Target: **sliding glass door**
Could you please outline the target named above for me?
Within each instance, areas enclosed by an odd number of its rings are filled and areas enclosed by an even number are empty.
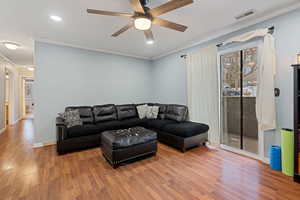
[[[246,151],[251,153],[258,154],[258,131],[255,107],[256,100],[258,53],[258,47],[243,48],[245,49],[228,50],[220,54],[221,90],[221,128],[222,132],[221,137],[221,143],[229,147]]]
[[[257,80],[258,50],[257,46],[253,48],[243,49],[243,74],[242,78],[243,82],[242,81],[243,95],[242,100],[243,102],[242,107],[242,111],[243,121],[242,123],[243,127],[242,131],[243,143],[242,147],[245,151],[253,153],[258,154],[258,124],[256,116],[256,102]]]
[[[235,51],[237,52],[232,52],[221,55],[221,67],[222,71],[221,75],[222,79],[221,78],[222,88],[221,86],[222,92],[222,106],[223,110],[222,114],[223,130],[222,139],[222,143],[231,147],[237,148],[241,148],[241,114],[241,60],[240,62],[241,56],[241,51]]]

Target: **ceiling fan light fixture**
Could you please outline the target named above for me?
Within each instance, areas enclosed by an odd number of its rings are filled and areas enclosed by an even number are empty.
[[[145,17],[139,17],[134,20],[134,25],[136,29],[144,31],[145,30],[149,30],[151,27],[152,23],[150,19]]]
[[[150,45],[153,44],[154,44],[154,40],[147,40],[146,43]]]

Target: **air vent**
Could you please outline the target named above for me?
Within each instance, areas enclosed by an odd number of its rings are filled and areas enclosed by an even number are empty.
[[[240,20],[244,18],[254,14],[256,12],[253,10],[249,10],[245,12],[236,16],[236,18],[235,16],[236,20]]]

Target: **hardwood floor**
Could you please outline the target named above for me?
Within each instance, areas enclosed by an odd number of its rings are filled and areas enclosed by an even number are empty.
[[[281,200],[300,199],[300,184],[294,183],[291,178],[272,170],[266,165],[254,160],[221,150],[209,150],[204,147],[194,149],[183,154],[167,146],[160,144],[157,156],[153,157],[121,167],[115,170],[110,167],[102,157],[98,148],[57,156],[55,146],[44,147],[32,150],[33,133],[32,120],[24,120],[9,129],[0,136],[0,199],[7,200],[11,199],[15,200],[20,199],[33,200],[40,199],[67,200],[96,199],[107,200],[114,199],[125,200],[129,199],[140,200],[151,200],[155,199],[164,200],[192,200],[196,199],[207,200],[241,200],[264,199],[269,200],[276,199]]]

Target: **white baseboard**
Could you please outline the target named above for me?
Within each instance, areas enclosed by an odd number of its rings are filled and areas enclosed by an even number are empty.
[[[270,159],[266,157],[263,157],[265,158],[261,161],[266,164],[270,164]]]
[[[42,143],[35,143],[33,144],[33,148],[38,148],[47,146],[54,145],[57,143],[55,142],[44,142]]]
[[[23,119],[22,117],[18,119],[11,123],[10,125],[15,125],[16,124]]]
[[[33,148],[37,148],[45,146],[42,144],[44,143],[35,143],[31,146],[33,146]]]
[[[4,128],[0,130],[0,135],[7,129],[5,128]]]
[[[219,144],[211,144],[210,142],[206,142],[205,145],[206,147],[212,150],[217,150],[221,147],[220,146]]]

